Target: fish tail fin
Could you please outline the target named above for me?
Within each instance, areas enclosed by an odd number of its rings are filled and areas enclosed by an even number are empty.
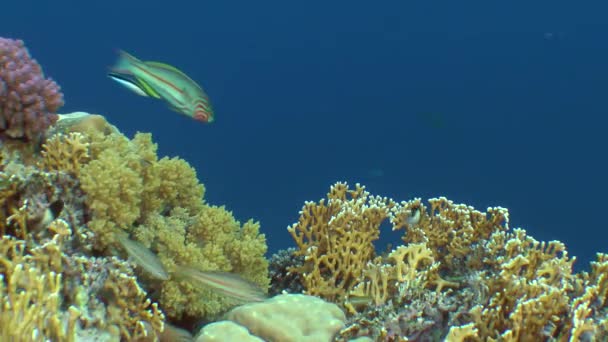
[[[135,57],[128,53],[124,51],[119,49],[118,51],[118,58],[116,62],[110,69],[110,73],[120,74],[133,75],[132,71],[134,67],[141,63],[141,61]]]

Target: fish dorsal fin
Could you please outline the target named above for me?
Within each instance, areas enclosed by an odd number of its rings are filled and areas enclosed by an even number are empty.
[[[147,64],[146,65],[154,67],[172,71],[177,73],[185,77],[189,77],[186,75],[180,70],[175,67],[165,63],[152,61],[147,61],[143,63]]]
[[[183,72],[175,67],[165,63],[153,61],[146,61],[145,64],[149,66],[165,70],[174,72],[190,82],[202,91],[202,87]]]

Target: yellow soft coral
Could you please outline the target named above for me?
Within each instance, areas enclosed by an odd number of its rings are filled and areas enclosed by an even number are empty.
[[[117,229],[128,230],[140,215],[141,195],[143,188],[142,179],[136,171],[128,167],[122,159],[120,154],[113,150],[109,149],[102,152],[97,157],[82,168],[80,179],[82,188],[86,192],[87,204],[93,214],[92,219],[88,224],[89,228],[97,234],[98,246],[104,248],[112,240],[111,235]]]
[[[176,208],[169,216],[157,215],[147,221],[148,227],[137,229],[134,237],[152,248],[169,271],[173,270],[175,266],[188,265],[203,270],[216,270],[237,273],[264,288],[268,286],[269,281],[267,273],[268,264],[264,257],[266,246],[264,235],[259,233],[259,225],[250,221],[241,226],[225,208],[204,205],[196,216],[190,216],[185,208]],[[214,317],[234,305],[234,301],[205,288],[196,287],[186,281],[170,280],[162,284],[161,303],[164,311],[171,317],[178,318],[183,316],[196,317]]]
[[[117,229],[130,231],[133,226],[146,220],[148,216],[161,212],[167,212],[177,206],[185,207],[194,212],[201,207],[204,187],[198,183],[195,171],[184,161],[177,158],[157,160],[156,152],[157,146],[152,142],[150,134],[139,133],[131,140],[118,133],[106,135],[96,132],[90,132],[90,149],[91,161],[84,165],[79,178],[87,197],[87,204],[92,212],[92,219],[88,226],[98,235],[97,249],[104,249],[114,240],[110,237]]]
[[[178,158],[170,158],[164,157],[157,162],[155,166],[156,177],[159,181],[156,189],[150,189],[147,197],[162,199],[160,210],[170,210],[176,207],[182,207],[187,209],[192,213],[198,212],[202,207],[205,190],[204,185],[198,182],[196,172],[185,160]]]
[[[264,256],[267,249],[264,235],[259,233],[259,225],[250,220],[241,226],[225,208],[207,205],[203,199],[205,188],[197,179],[196,171],[184,160],[177,158],[158,158],[156,154],[157,145],[152,142],[150,134],[137,133],[131,141],[119,133],[105,134],[95,131],[89,133],[90,160],[81,169],[80,180],[87,197],[86,203],[91,213],[91,218],[87,225],[96,235],[96,246],[98,250],[111,250],[114,233],[118,230],[125,231],[157,255],[167,270],[171,271],[176,266],[193,266],[202,270],[216,270],[237,273],[265,288],[269,282],[267,270],[268,264]],[[234,302],[207,289],[194,288],[191,284],[182,281],[170,280],[161,284],[160,303],[162,308],[170,318],[179,318],[185,315],[194,318],[212,317],[233,306]],[[141,279],[146,280],[146,275],[141,273]]]

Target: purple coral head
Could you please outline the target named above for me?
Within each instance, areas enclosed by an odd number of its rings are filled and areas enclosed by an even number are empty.
[[[57,120],[56,112],[63,104],[63,96],[58,85],[51,78],[45,78],[41,67],[30,55],[22,40],[5,39],[0,36],[0,134],[13,138],[20,138],[28,140],[39,140],[47,129],[51,125]]]

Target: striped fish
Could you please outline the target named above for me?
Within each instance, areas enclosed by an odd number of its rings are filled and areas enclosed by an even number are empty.
[[[202,271],[194,268],[179,266],[173,273],[174,276],[194,282],[207,287],[218,293],[243,303],[264,301],[266,296],[260,287],[236,274],[217,271]]]
[[[166,101],[172,110],[186,115],[198,121],[209,123],[214,121],[214,113],[208,97],[202,88],[194,81],[181,71],[174,67],[160,62],[142,61],[123,51],[119,51],[119,58],[115,65],[111,67],[108,76],[122,85],[142,96],[148,96]]]
[[[147,272],[154,277],[161,280],[169,280],[169,275],[163,265],[156,255],[140,243],[132,240],[123,232],[116,232],[115,237],[116,241],[122,246],[129,256],[131,258],[135,261],[135,263],[141,267]]]

